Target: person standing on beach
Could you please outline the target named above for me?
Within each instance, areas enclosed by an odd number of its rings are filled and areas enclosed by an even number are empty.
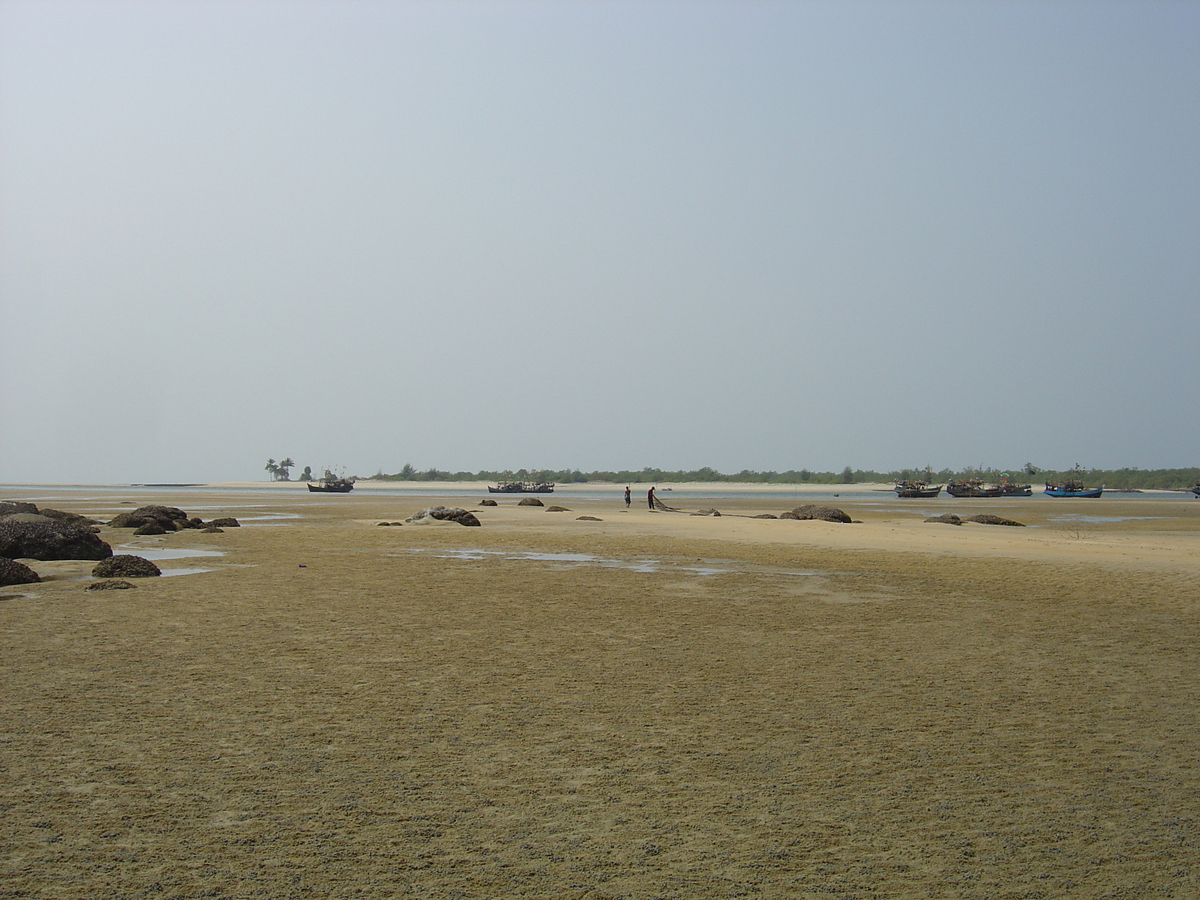
[[[629,486],[626,486],[624,495],[625,505],[627,510],[631,504],[631,491]]]
[[[655,508],[655,490],[656,488],[652,486],[648,491],[647,495],[648,505],[649,508],[652,512]]]

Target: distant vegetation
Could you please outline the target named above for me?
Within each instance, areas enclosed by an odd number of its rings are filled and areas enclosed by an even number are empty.
[[[290,469],[295,466],[294,462],[289,456],[277,463],[272,457],[263,468],[271,475],[273,481],[290,481]]]
[[[923,480],[935,483],[956,479],[978,478],[986,482],[996,482],[1005,474],[1014,482],[1037,482],[1058,480],[1069,475],[1082,478],[1088,485],[1101,485],[1114,490],[1157,489],[1185,489],[1200,481],[1200,468],[1144,470],[1133,468],[1110,470],[1093,469],[1076,472],[1048,470],[1027,463],[1020,467],[1006,469],[974,468],[951,470],[906,469],[884,472],[846,467],[840,472],[818,472],[805,469],[781,472],[744,470],[733,474],[722,473],[710,467],[687,471],[672,471],[650,468],[639,470],[600,471],[561,470],[445,471],[434,468],[419,471],[408,463],[396,474],[378,473],[364,480],[383,481],[551,481],[559,484],[606,483],[709,483],[816,484],[889,483],[899,479]]]

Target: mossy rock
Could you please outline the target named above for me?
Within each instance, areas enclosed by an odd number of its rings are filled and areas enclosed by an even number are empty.
[[[6,558],[0,558],[0,586],[7,586],[36,583],[40,582],[40,576],[30,567],[17,561]]]
[[[152,577],[161,575],[161,571],[154,563],[140,556],[124,554],[120,554],[101,561],[92,570],[93,577],[100,578],[107,578]]]

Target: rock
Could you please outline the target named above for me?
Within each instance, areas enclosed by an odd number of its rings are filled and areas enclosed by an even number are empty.
[[[138,528],[150,521],[156,522],[167,531],[174,531],[185,527],[188,520],[187,514],[179,508],[154,505],[140,507],[128,513],[121,513],[108,523],[110,527],[129,528]]]
[[[942,523],[960,526],[964,523],[958,515],[951,513],[947,513],[939,516],[926,518],[923,522],[930,523]]]
[[[132,589],[137,586],[127,581],[121,580],[104,580],[98,581],[88,585],[85,589],[89,591],[119,590]]]
[[[699,516],[720,517],[721,513],[714,508],[708,508],[691,513],[692,516]]]
[[[978,515],[970,516],[966,521],[974,522],[983,524],[1009,526],[1024,527],[1024,523],[989,514],[980,514]]]
[[[211,526],[215,526],[221,528],[240,527],[240,524],[236,518],[232,517],[221,517],[213,520],[208,523]]]
[[[754,515],[753,518],[760,519],[775,519],[780,518],[773,514],[767,513]]]
[[[199,529],[203,528],[205,524],[201,518],[197,517],[192,517],[183,520],[179,523],[180,527],[190,529]]]
[[[82,559],[101,560],[112,556],[112,547],[89,529],[53,519],[37,516],[31,521],[14,521],[14,515],[0,520],[0,557],[13,559],[28,558],[43,560]]]
[[[581,521],[603,521],[600,518],[588,515],[583,515],[576,518]]]
[[[22,563],[6,558],[0,558],[0,586],[6,586],[35,583],[40,582],[40,576],[31,568]]]
[[[136,528],[146,524],[147,520],[143,517],[134,516],[132,512],[124,512],[117,515],[107,523],[109,527],[120,528]]]
[[[113,556],[98,563],[92,570],[92,575],[97,578],[130,577],[150,577],[162,575],[160,569],[152,562],[142,557],[134,555],[123,554]]]
[[[449,508],[442,506],[433,506],[420,511],[407,519],[411,523],[419,523],[431,520],[444,521],[452,521],[465,526],[480,526],[480,522],[474,514],[467,510],[456,507]]]
[[[10,514],[4,517],[5,521],[13,523],[36,523],[49,524],[57,520],[44,516],[40,513],[19,512]]]
[[[83,527],[91,528],[100,524],[97,520],[79,514],[53,509],[46,508],[40,510],[38,514],[45,517],[54,519]]]
[[[563,512],[570,511],[569,509],[564,507],[555,505],[546,508],[546,512]]]
[[[134,535],[144,536],[147,535],[162,535],[168,532],[158,521],[151,520],[146,522],[134,530]]]
[[[490,499],[484,499],[479,502],[479,506],[496,507],[498,506],[497,501],[489,498]]]
[[[32,503],[17,501],[0,501],[0,517],[7,516],[16,513],[25,513],[38,514],[38,507]]]
[[[543,507],[544,503],[539,499],[535,497],[523,497],[518,503],[519,506],[526,506]]]
[[[386,527],[390,527],[391,523],[386,521],[384,522],[379,522],[378,521],[377,526]]]
[[[780,518],[803,520],[819,520],[837,523],[851,523],[851,517],[839,508],[810,505],[797,506],[788,513],[781,514]]]

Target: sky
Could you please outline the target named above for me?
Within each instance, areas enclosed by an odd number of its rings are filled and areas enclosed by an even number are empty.
[[[1171,468],[1200,465],[1200,27],[1200,2],[1083,2],[685,2],[510,2],[0,0],[0,482],[152,483],[265,479],[268,457],[365,476],[381,471],[543,469],[891,470],[909,467]]]

